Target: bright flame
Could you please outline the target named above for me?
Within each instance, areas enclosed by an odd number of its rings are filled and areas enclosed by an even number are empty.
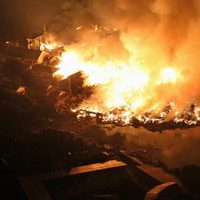
[[[123,123],[128,124],[130,123],[133,115],[145,123],[150,121],[154,123],[161,123],[168,115],[171,108],[171,103],[164,112],[162,109],[166,102],[163,102],[163,96],[161,100],[162,91],[168,88],[168,91],[176,90],[175,84],[182,81],[180,72],[174,67],[168,67],[166,68],[161,66],[154,74],[152,72],[148,65],[141,62],[137,62],[132,56],[130,60],[123,61],[115,59],[109,60],[99,57],[95,57],[86,51],[83,51],[78,48],[70,48],[60,56],[60,64],[56,66],[57,70],[53,75],[59,79],[65,79],[78,72],[82,72],[85,86],[95,86],[94,94],[88,99],[81,103],[78,108],[74,109],[74,111],[81,110],[86,110],[97,113],[102,113],[106,115],[105,121],[116,121],[119,119],[123,119]],[[156,117],[150,117],[143,112],[146,110],[150,110],[150,115]],[[167,99],[167,101],[174,101],[173,97],[172,99]]]
[[[52,43],[54,42],[50,43],[42,43],[40,46],[40,51],[43,51],[47,49],[47,50],[51,51],[61,46],[62,45],[60,45],[56,43]]]
[[[65,52],[62,57],[61,59],[61,63],[57,66],[58,70],[54,73],[55,76],[59,76],[63,79],[65,79],[71,75],[81,70],[81,64],[79,60],[78,55],[74,52]]]
[[[178,77],[178,73],[175,69],[171,68],[164,68],[162,71],[162,83],[171,83],[169,82],[175,83]]]

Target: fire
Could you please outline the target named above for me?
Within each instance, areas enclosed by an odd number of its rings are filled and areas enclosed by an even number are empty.
[[[58,70],[53,74],[56,76],[58,76],[62,78],[63,79],[65,79],[71,75],[81,70],[81,64],[79,60],[78,55],[74,52],[68,52],[64,53],[61,59],[61,63],[57,66]]]
[[[184,111],[184,106],[177,105],[177,92],[178,88],[182,87],[186,82],[185,76],[179,66],[185,64],[177,59],[173,61],[165,60],[161,57],[154,64],[150,63],[152,59],[148,58],[147,49],[141,49],[141,53],[130,54],[126,59],[120,59],[114,54],[108,60],[102,51],[97,51],[97,48],[101,47],[101,44],[91,46],[83,43],[83,45],[77,44],[70,45],[65,47],[66,50],[57,56],[57,57],[60,62],[56,67],[56,71],[53,75],[58,79],[66,79],[70,76],[80,71],[84,80],[84,86],[93,86],[94,90],[91,96],[80,103],[76,108],[72,108],[73,113],[81,111],[78,115],[79,117],[86,116],[84,112],[91,112],[95,117],[95,113],[99,113],[103,114],[102,121],[119,123],[123,125],[130,125],[133,119],[137,119],[139,123],[146,124],[150,123],[159,124],[163,122],[167,119],[172,120],[176,123],[196,124],[200,117],[199,109],[190,111]],[[45,48],[52,52],[60,45],[53,42],[45,45]],[[136,53],[137,51],[136,47],[131,47]],[[143,52],[145,56],[141,56]],[[148,59],[144,59],[146,55]]]
[[[170,82],[175,83],[178,77],[178,73],[175,69],[171,68],[164,68],[162,71],[162,83],[166,83]]]
[[[123,64],[117,63],[112,62],[102,63],[103,67],[100,63],[95,63],[88,61],[87,61],[76,52],[74,51],[69,51],[71,52],[67,52],[63,53],[62,57],[60,58],[61,62],[56,68],[58,69],[54,74],[55,76],[59,76],[63,79],[65,79],[71,75],[79,71],[82,71],[86,76],[86,82],[90,85],[103,84],[114,81],[115,82],[114,87],[117,90],[122,91],[134,89],[134,90],[138,90],[144,87],[147,83],[149,79],[148,75],[143,71],[137,67],[133,67],[127,66]]]
[[[192,101],[197,102],[200,98],[198,86],[199,78],[199,53],[195,50],[199,48],[199,32],[197,28],[199,24],[197,6],[194,2],[189,4],[178,1],[163,3],[165,1],[146,1],[142,3],[137,2],[134,6],[131,6],[133,2],[124,0],[122,1],[113,1],[108,4],[96,0],[94,4],[90,1],[80,1],[67,4],[66,9],[53,23],[49,28],[55,38],[49,38],[45,41],[47,49],[55,49],[51,51],[47,51],[51,66],[57,65],[57,70],[53,75],[59,79],[67,79],[70,75],[80,72],[84,81],[83,87],[78,88],[78,94],[69,89],[71,93],[71,100],[75,102],[70,104],[63,102],[71,109],[76,112],[83,110],[94,113],[103,114],[103,121],[118,121],[122,120],[124,124],[130,124],[132,119],[137,120],[145,124],[152,123],[160,124],[166,119],[190,124],[199,119],[200,112],[192,109],[184,110]],[[56,54],[56,45],[47,46],[55,41],[62,43],[65,50],[62,54]],[[58,59],[50,59],[56,55]],[[83,88],[83,92],[79,90]],[[66,12],[69,10],[73,12]]]
[[[140,66],[137,62],[129,62],[125,61],[124,63],[113,60],[111,61],[89,59],[81,52],[74,50],[70,50],[63,53],[60,59],[61,63],[57,67],[58,70],[54,73],[54,76],[64,79],[68,78],[71,75],[80,71],[81,71],[83,75],[85,80],[85,84],[90,86],[94,85],[98,88],[101,101],[95,101],[95,99],[83,105],[81,105],[81,109],[88,109],[92,111],[105,113],[117,108],[123,108],[127,111],[122,115],[128,116],[130,113],[135,112],[140,109],[147,104],[152,94],[148,94],[150,85],[154,89],[156,86],[157,80],[154,76],[150,76],[149,72],[144,66]],[[164,68],[159,72],[161,73],[160,82],[165,84],[170,82],[174,84],[178,77],[178,72],[171,68]]]
[[[40,50],[43,51],[47,49],[49,51],[55,50],[54,49],[59,47],[60,45],[56,43],[51,43],[53,42],[49,43],[42,43],[40,46]]]
[[[96,113],[100,113],[104,116],[100,119],[104,122],[115,123],[123,125],[131,125],[134,118],[137,122],[145,126],[152,123],[155,124],[162,124],[166,119],[171,120],[176,124],[183,123],[190,125],[197,124],[200,119],[200,115],[199,108],[192,104],[185,110],[176,112],[177,106],[172,102],[163,102],[160,98],[165,89],[173,90],[176,91],[176,84],[184,81],[183,77],[177,67],[160,67],[160,70],[153,74],[149,68],[139,62],[137,62],[133,59],[124,62],[116,60],[95,59],[91,56],[75,49],[69,50],[63,53],[60,58],[60,64],[56,65],[57,70],[53,75],[59,79],[67,79],[69,76],[81,71],[84,79],[84,84],[87,86],[95,86],[96,88],[94,93],[91,97],[80,104],[77,108],[73,108],[73,112],[79,112],[78,117],[83,117],[87,115],[85,111],[90,113],[90,116],[94,117]]]

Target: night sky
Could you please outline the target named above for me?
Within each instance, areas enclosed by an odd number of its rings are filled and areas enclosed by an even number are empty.
[[[62,0],[0,0],[0,26],[1,24],[0,33],[0,39],[17,39],[21,40],[23,39],[28,35],[34,32],[38,32],[38,31],[42,30],[43,26],[46,25],[48,26],[54,18],[59,12],[60,6]]]

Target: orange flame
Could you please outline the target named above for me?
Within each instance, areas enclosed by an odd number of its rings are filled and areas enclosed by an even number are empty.
[[[80,50],[80,52],[75,49],[73,49],[63,53],[60,59],[61,63],[57,67],[58,70],[53,75],[62,79],[65,79],[71,75],[80,71],[82,72],[85,79],[84,81],[85,85],[96,85],[97,89],[97,93],[92,96],[89,100],[80,105],[79,109],[84,109],[92,111],[97,112],[105,113],[117,108],[120,109],[124,109],[121,117],[123,117],[125,121],[128,121],[132,113],[140,114],[140,110],[149,106],[152,107],[157,107],[152,102],[155,98],[159,99],[159,96],[154,91],[159,84],[167,85],[168,84],[174,84],[181,79],[180,73],[174,68],[166,67],[168,68],[163,68],[156,74],[160,74],[159,77],[155,74],[151,75],[149,70],[145,67],[135,61],[127,62],[127,61],[123,63],[116,60],[108,61],[103,60],[88,59]]]

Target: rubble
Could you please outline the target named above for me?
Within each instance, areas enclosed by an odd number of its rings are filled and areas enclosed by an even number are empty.
[[[88,199],[94,199],[94,197],[102,199],[106,197],[113,198],[128,199],[133,196],[135,199],[139,199],[143,197],[145,192],[140,186],[138,186],[132,182],[128,173],[126,169],[126,164],[114,160],[105,163],[99,164],[95,164],[74,168],[68,173],[64,171],[59,173],[43,174],[32,177],[19,177],[20,181],[29,197],[33,197],[30,199],[43,199],[44,195],[42,195],[45,191],[47,197],[49,194],[51,198],[47,198],[50,199]],[[33,193],[33,189],[35,189],[37,188],[38,192],[37,196]],[[47,188],[42,188],[42,181]],[[34,185],[30,185],[29,182],[33,183],[34,178]],[[79,184],[76,183],[79,182]]]
[[[180,195],[181,194],[181,190],[179,186],[174,182],[169,182],[156,186],[147,193],[144,200],[158,200],[156,199],[163,200],[173,200],[177,199]]]

